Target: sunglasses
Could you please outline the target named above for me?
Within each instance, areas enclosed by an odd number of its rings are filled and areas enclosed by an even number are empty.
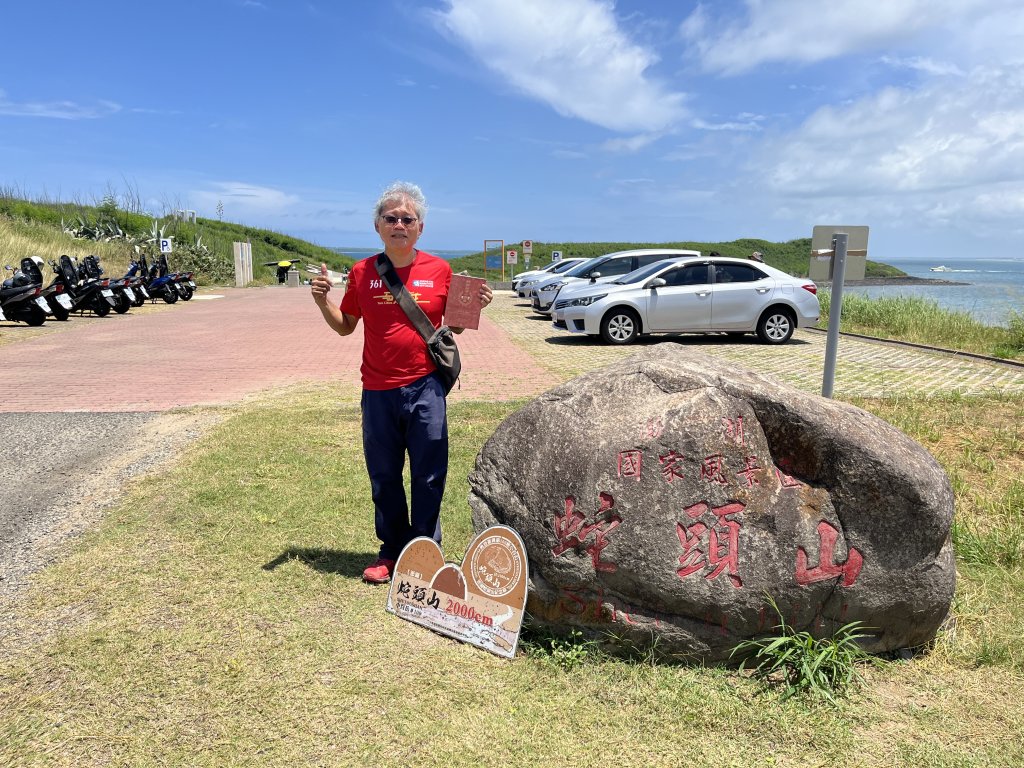
[[[410,226],[418,220],[418,217],[406,216],[399,217],[392,215],[384,215],[380,217],[389,225],[393,226],[400,222],[406,227]]]

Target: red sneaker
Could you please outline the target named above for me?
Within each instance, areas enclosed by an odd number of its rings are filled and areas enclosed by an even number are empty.
[[[375,562],[368,566],[364,571],[362,577],[364,581],[375,584],[384,584],[389,582],[395,565],[395,560],[383,558],[378,558]]]

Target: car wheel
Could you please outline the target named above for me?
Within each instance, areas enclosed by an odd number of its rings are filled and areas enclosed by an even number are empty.
[[[601,336],[608,344],[622,345],[630,343],[640,334],[640,321],[638,315],[632,310],[624,308],[617,308],[608,312],[601,321]]]
[[[795,329],[795,321],[791,313],[784,309],[774,308],[765,312],[758,321],[757,328],[757,335],[763,343],[775,345],[786,343],[791,337]]]

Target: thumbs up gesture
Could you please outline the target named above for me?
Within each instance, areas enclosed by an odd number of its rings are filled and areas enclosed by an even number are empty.
[[[311,281],[311,292],[315,303],[322,307],[326,305],[327,301],[327,294],[331,289],[333,284],[328,275],[328,271],[325,263],[321,263],[320,274]]]

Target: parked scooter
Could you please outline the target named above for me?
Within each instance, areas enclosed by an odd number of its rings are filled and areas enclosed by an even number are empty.
[[[49,285],[42,287],[39,295],[46,300],[48,307],[48,313],[58,320],[62,321],[66,320],[73,305],[71,297],[65,290],[63,283],[56,277]],[[29,277],[32,283],[43,285],[43,268],[45,264],[42,258],[35,256],[23,258],[21,262],[21,272]]]
[[[99,317],[105,317],[118,303],[114,290],[110,288],[108,280],[91,276],[85,262],[79,264],[76,259],[68,259],[72,264],[77,282],[76,287],[88,294],[87,299],[75,308],[78,309],[91,311]],[[61,256],[62,263],[65,257]]]
[[[124,277],[120,278],[103,278],[104,270],[100,265],[98,257],[94,255],[88,255],[83,260],[79,268],[80,274],[84,272],[87,277],[99,281],[103,287],[111,291],[114,299],[113,308],[116,313],[123,314],[129,310],[135,303],[136,297],[131,284],[131,278]]]
[[[53,289],[57,302],[50,301],[50,306],[53,317],[59,321],[66,321],[71,312],[90,310],[101,316],[110,313],[111,309],[109,299],[100,295],[101,286],[98,281],[79,281],[78,276],[78,267],[70,256],[64,255],[57,261],[50,261],[50,267],[53,271],[53,281],[49,287]]]
[[[172,284],[182,300],[188,301],[192,298],[196,285],[192,278],[194,273],[180,273],[170,272],[166,256],[165,254],[161,254],[157,260],[158,272],[159,276],[170,276]]]
[[[146,300],[152,299],[152,297],[146,285],[147,280],[145,276],[145,270],[138,260],[132,260],[129,264],[129,268],[125,275],[135,295],[134,306],[139,307],[143,306]]]
[[[138,269],[138,274],[143,276],[145,285],[152,299],[161,298],[168,304],[173,304],[178,300],[179,294],[172,281],[172,277],[167,274],[160,275],[159,264],[148,265],[145,256],[140,254],[137,260],[132,262],[130,272],[134,269]]]
[[[5,266],[5,270],[13,272],[12,276],[4,280],[0,286],[0,319],[18,322],[25,322],[31,326],[39,326],[43,324],[50,309],[48,302],[42,295],[42,277],[41,273],[30,257],[22,260],[22,265],[28,262],[29,269],[27,273],[24,269]]]

